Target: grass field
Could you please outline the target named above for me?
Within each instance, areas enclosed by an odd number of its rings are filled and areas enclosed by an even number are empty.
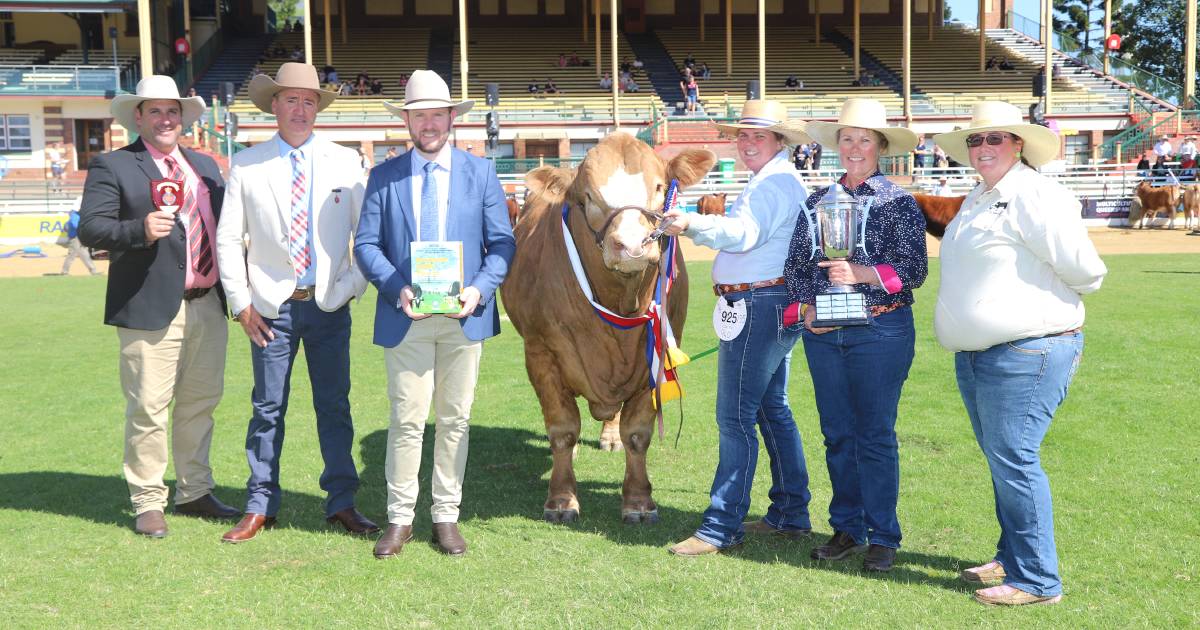
[[[956,577],[958,569],[989,560],[997,533],[986,465],[975,444],[954,383],[952,359],[933,339],[931,316],[938,270],[917,294],[917,355],[900,409],[901,481],[900,515],[905,537],[897,568],[885,577],[864,575],[856,562],[828,565],[808,560],[809,549],[829,535],[826,508],[830,492],[809,378],[798,349],[790,389],[811,472],[815,534],[811,541],[751,540],[737,553],[696,559],[671,558],[665,547],[691,534],[704,509],[715,463],[714,360],[706,357],[683,369],[686,419],[677,448],[673,444],[678,411],[669,407],[669,439],[654,442],[649,467],[663,521],[655,526],[623,526],[619,513],[623,457],[596,449],[599,424],[587,421],[577,464],[583,513],[577,525],[550,525],[539,520],[551,461],[535,397],[526,380],[520,339],[510,328],[486,344],[474,415],[462,524],[471,548],[464,559],[444,558],[429,545],[427,447],[415,542],[393,561],[374,561],[371,542],[340,535],[323,524],[317,480],[320,468],[306,372],[296,370],[283,469],[282,527],[238,547],[217,542],[228,525],[169,516],[170,536],[151,541],[132,534],[129,503],[121,471],[123,401],[117,383],[115,331],[101,324],[103,278],[0,279],[0,618],[4,627],[236,626],[507,627],[1190,627],[1200,626],[1200,449],[1197,386],[1200,273],[1194,255],[1109,256],[1110,274],[1101,292],[1089,297],[1084,363],[1042,449],[1054,493],[1057,532],[1066,596],[1062,605],[999,611],[978,606]],[[353,403],[362,484],[357,503],[371,518],[384,522],[383,447],[388,416],[382,353],[370,343],[374,290],[354,308]],[[211,457],[221,499],[241,506],[247,469],[243,449],[251,383],[247,342],[237,328],[231,330],[225,399],[219,408]],[[692,264],[692,303],[682,346],[693,353],[714,345],[707,263]],[[751,515],[763,514],[769,478],[763,456]]]

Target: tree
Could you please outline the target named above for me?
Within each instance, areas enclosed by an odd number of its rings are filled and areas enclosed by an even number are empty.
[[[268,0],[268,6],[276,15],[277,24],[290,22],[300,14],[298,0]]]
[[[1081,43],[1084,51],[1091,51],[1091,37],[1095,29],[1103,27],[1103,15],[1104,7],[1103,0],[1054,0],[1054,10],[1053,25],[1055,30]]]
[[[1183,83],[1184,35],[1184,0],[1156,0],[1152,1],[1130,1],[1114,7],[1113,30],[1123,37],[1122,53],[1128,55],[1132,63],[1175,83]]]

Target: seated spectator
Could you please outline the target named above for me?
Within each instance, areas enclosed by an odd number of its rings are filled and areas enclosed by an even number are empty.
[[[997,69],[999,64],[998,60],[996,56],[991,56],[993,57],[989,57],[985,65],[985,70],[990,70]]]
[[[1006,58],[1001,59],[998,66],[1001,71],[1011,71],[1015,69],[1015,66]]]
[[[543,88],[543,91],[547,94],[555,94],[559,93],[559,90],[554,82],[552,78],[548,78],[546,83]]]
[[[532,94],[538,94],[540,91],[540,87],[536,80],[531,80],[527,87],[528,92]]]
[[[342,81],[337,93],[341,96],[351,96],[354,90],[353,87],[349,81]]]
[[[640,87],[634,79],[630,76],[627,82],[623,85],[623,90],[628,93],[634,93],[640,91]]]
[[[599,88],[606,91],[610,90],[613,86],[613,80],[609,72],[605,72],[599,82]]]
[[[568,63],[568,59],[566,55],[562,53],[558,57],[557,65],[559,68],[563,68],[567,67]]]
[[[303,32],[303,25],[300,19],[298,17],[293,23],[292,32]]]
[[[409,73],[401,73],[398,83],[400,88],[403,90],[407,85],[409,78]]]
[[[304,52],[302,48],[297,44],[293,49],[290,55],[290,58],[295,61],[302,61],[304,58]]]
[[[796,75],[789,75],[785,81],[785,87],[789,89],[799,89],[803,87],[803,83],[797,79]]]
[[[619,65],[619,69],[622,74],[631,73],[633,68],[632,63],[628,60],[624,60]]]
[[[1143,153],[1136,165],[1139,177],[1147,177],[1151,167],[1150,161],[1147,155]]]
[[[639,58],[635,57],[631,63],[632,69],[636,70],[640,70],[644,68],[644,64]]]
[[[699,66],[698,73],[698,79],[709,79],[711,75],[711,71],[706,62],[701,62]],[[802,81],[800,87],[803,87]]]
[[[370,84],[370,91],[372,95],[380,95],[383,93],[384,85],[381,79],[374,79]]]
[[[340,81],[339,74],[335,68],[331,66],[327,66],[327,72],[326,74],[328,83],[338,84]]]
[[[568,66],[573,67],[578,67],[584,65],[581,59],[578,54],[573,50],[568,60]]]
[[[693,69],[696,63],[694,56],[691,52],[688,52],[685,58],[684,63],[685,68]]]

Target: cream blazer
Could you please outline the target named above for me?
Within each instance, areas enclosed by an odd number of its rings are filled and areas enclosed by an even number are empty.
[[[217,254],[221,279],[231,311],[235,316],[251,304],[265,318],[278,318],[280,305],[296,290],[296,279],[290,256],[288,235],[291,219],[291,164],[279,154],[277,135],[271,139],[237,153],[233,158],[217,233]],[[314,162],[311,195],[314,259],[316,266],[315,301],[322,310],[334,311],[364,292],[367,282],[355,263],[352,253],[352,241],[363,200],[364,180],[358,152],[315,136],[311,145]]]

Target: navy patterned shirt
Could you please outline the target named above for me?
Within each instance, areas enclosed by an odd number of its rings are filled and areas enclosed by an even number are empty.
[[[883,286],[855,284],[853,289],[864,294],[867,305],[911,304],[914,300],[912,290],[922,285],[929,271],[925,235],[925,219],[913,196],[877,172],[853,190],[844,187],[844,178],[837,184],[856,199],[873,197],[866,222],[864,244],[856,248],[849,261],[876,269]],[[810,194],[806,202],[806,210],[797,221],[784,270],[790,301],[813,304],[816,294],[826,292],[830,286],[825,269],[816,266],[826,257],[814,246],[816,219],[814,209],[829,187],[824,187]]]

